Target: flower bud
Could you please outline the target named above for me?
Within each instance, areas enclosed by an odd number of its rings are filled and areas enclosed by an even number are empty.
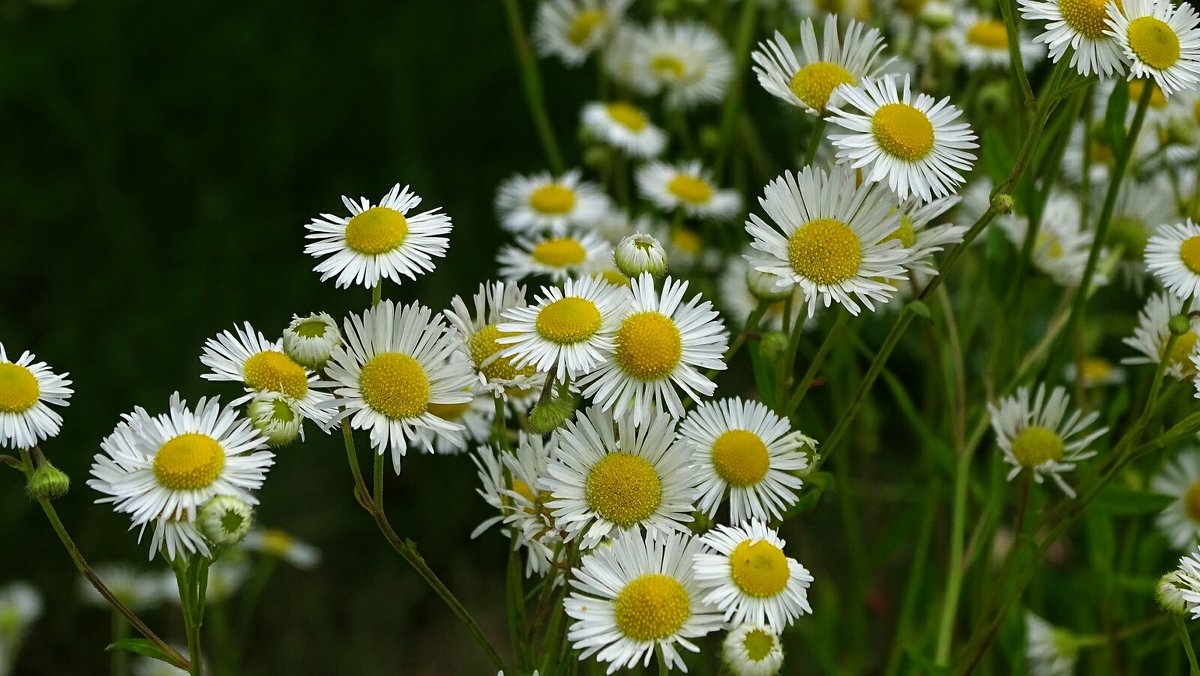
[[[45,499],[54,500],[63,496],[68,492],[70,485],[70,479],[66,474],[48,462],[44,462],[27,478],[26,490],[29,497],[35,500]]]
[[[661,277],[667,272],[668,262],[666,251],[656,238],[648,234],[638,233],[623,238],[614,249],[614,261],[620,271],[628,277],[633,278],[640,276],[643,272],[647,272],[656,277]]]
[[[574,396],[564,396],[537,404],[531,409],[528,420],[530,430],[534,433],[540,435],[548,434],[559,427],[574,415],[577,402]]]
[[[336,323],[329,314],[323,312],[311,314],[306,317],[293,316],[293,320],[283,332],[283,342],[284,352],[296,362],[306,367],[316,370],[323,368],[334,349],[342,343],[342,338]]]
[[[773,302],[783,300],[789,297],[794,290],[790,287],[779,288],[778,283],[781,279],[776,275],[756,270],[750,268],[746,274],[747,287],[753,297],[761,301]]]
[[[219,495],[210,499],[201,506],[197,518],[197,527],[201,534],[215,547],[230,547],[242,542],[253,524],[253,510],[246,502],[231,496]]]
[[[1007,214],[1012,212],[1014,205],[1014,201],[1011,195],[1003,193],[1000,193],[991,198],[991,204],[998,214]]]
[[[594,145],[587,148],[583,154],[583,164],[588,167],[597,168],[605,166],[609,164],[611,154],[608,148],[598,145]]]
[[[781,332],[776,331],[765,334],[762,338],[760,344],[760,354],[766,362],[775,363],[784,354],[788,347],[789,343],[789,339],[787,335]]]
[[[721,131],[715,126],[707,125],[701,128],[698,136],[700,144],[703,148],[710,150],[717,148],[721,142]]]
[[[1183,596],[1181,586],[1183,582],[1179,569],[1167,573],[1160,578],[1156,586],[1155,595],[1159,605],[1166,613],[1182,616],[1187,615],[1187,604]]]
[[[918,17],[921,23],[927,26],[934,31],[939,31],[947,27],[953,23],[955,18],[956,8],[952,3],[942,2],[927,2],[920,8]]]
[[[1188,315],[1176,315],[1169,320],[1168,327],[1172,335],[1179,337],[1186,335],[1191,331],[1191,323]]]
[[[281,393],[265,391],[256,394],[247,406],[247,414],[254,428],[266,436],[270,447],[280,447],[289,444],[302,434],[303,415],[291,399]]]

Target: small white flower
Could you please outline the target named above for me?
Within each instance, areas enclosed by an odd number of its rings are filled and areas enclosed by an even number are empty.
[[[470,310],[462,297],[456,296],[451,303],[451,308],[444,312],[462,345],[463,352],[469,356],[479,382],[485,390],[505,397],[519,399],[522,392],[537,392],[544,381],[533,366],[515,367],[511,358],[502,354],[505,347],[497,339],[510,335],[499,330],[498,325],[503,321],[502,314],[509,309],[526,307],[525,287],[509,282],[485,282],[472,297]]]
[[[1160,225],[1146,245],[1145,258],[1147,269],[1156,276],[1166,289],[1182,299],[1195,298],[1200,291],[1200,227],[1189,218],[1183,223]]]
[[[617,78],[624,80],[639,93],[649,97],[663,92],[666,105],[672,108],[690,108],[700,104],[718,101],[724,96],[733,74],[733,58],[721,36],[704,24],[696,22],[670,23],[657,19],[647,30],[633,29],[624,32],[625,40],[621,47],[630,51],[611,66],[618,70]]]
[[[1053,193],[1048,200],[1042,214],[1041,223],[1033,245],[1032,260],[1034,267],[1052,278],[1056,283],[1068,287],[1076,287],[1080,284],[1094,238],[1094,232],[1081,229],[1081,214],[1078,197],[1067,193]],[[1017,251],[1021,250],[1029,228],[1028,218],[1015,216],[1001,221],[1001,227],[1005,230]],[[1095,286],[1107,283],[1107,279],[1097,268],[1092,281]]]
[[[497,523],[503,524],[502,533],[509,539],[517,533],[516,546],[527,550],[525,577],[547,574],[552,571],[552,563],[555,559],[555,548],[561,544],[561,538],[547,504],[551,498],[550,493],[540,488],[550,457],[558,453],[558,441],[553,435],[547,442],[540,436],[520,432],[515,453],[498,452],[487,446],[479,446],[472,458],[477,468],[481,486],[476,491],[498,514],[482,522],[470,535],[474,539]]]
[[[1200,449],[1190,448],[1181,452],[1171,461],[1165,464],[1151,480],[1150,487],[1154,492],[1175,498],[1156,518],[1156,524],[1175,549],[1184,550],[1196,545],[1200,534]]]
[[[559,57],[567,66],[578,66],[608,38],[614,26],[620,23],[631,0],[544,0],[539,3],[533,31],[534,39],[540,53]]]
[[[1176,339],[1170,354],[1166,355],[1166,347],[1171,335],[1169,324],[1172,318],[1182,312],[1182,301],[1168,293],[1159,293],[1150,297],[1138,315],[1138,325],[1134,330],[1133,336],[1125,338],[1121,341],[1141,354],[1139,356],[1123,358],[1120,363],[1131,365],[1157,364],[1166,357],[1168,361],[1165,374],[1176,379],[1193,376],[1196,371],[1189,359],[1195,348],[1200,337],[1200,318],[1189,317],[1190,330]]]
[[[250,531],[243,542],[243,548],[249,551],[261,553],[265,555],[278,557],[295,567],[302,570],[308,570],[313,568],[319,563],[321,556],[320,551],[315,547],[296,538],[283,530],[258,528]]]
[[[561,282],[569,278],[584,276],[611,262],[611,247],[603,240],[594,234],[586,232],[578,235],[564,233],[547,235],[534,239],[518,236],[516,245],[505,245],[497,256],[500,269],[500,276],[507,281],[518,282],[533,276],[547,277],[554,282]]]
[[[735,676],[776,676],[785,659],[779,634],[764,624],[743,623],[730,630],[722,644],[724,662],[731,670]]]
[[[175,594],[174,584],[165,585],[163,576],[156,572],[136,568],[123,563],[102,563],[93,566],[94,571],[104,584],[121,602],[134,611],[142,611],[157,605]],[[78,585],[81,599],[89,605],[111,610],[110,602],[102,596],[86,577],[80,576]]]
[[[953,27],[948,30],[948,35],[955,45],[965,65],[971,71],[994,68],[1007,68],[1011,62],[1007,30],[1002,20],[982,14],[972,8],[956,9]],[[1023,68],[1028,70],[1035,66],[1044,56],[1046,51],[1044,46],[1022,34],[1017,37]]]
[[[1071,676],[1074,672],[1078,656],[1079,647],[1072,632],[1052,625],[1032,612],[1026,612],[1026,659],[1030,676]]]
[[[1045,30],[1035,38],[1034,42],[1048,44],[1051,60],[1057,64],[1066,54],[1069,48],[1072,52],[1069,65],[1082,75],[1087,76],[1094,73],[1104,78],[1123,72],[1121,47],[1106,31],[1114,5],[1103,0],[1018,0],[1022,18],[1028,21],[1046,21]]]
[[[604,143],[620,150],[632,157],[649,158],[658,156],[666,147],[667,137],[664,131],[649,121],[648,117],[642,109],[628,102],[622,101],[614,101],[609,103],[595,102],[586,103],[581,112],[582,126],[594,137]]]
[[[610,201],[597,184],[583,180],[580,170],[573,169],[558,177],[546,172],[530,175],[516,175],[503,182],[498,189],[495,205],[502,226],[509,231],[525,235],[538,235],[548,231],[553,234],[563,234],[569,226],[588,227],[603,219],[610,210]]]
[[[683,210],[689,216],[719,220],[732,220],[741,209],[741,199],[736,191],[717,188],[710,173],[698,160],[673,165],[661,162],[651,162],[639,168],[636,174],[638,189],[642,196],[665,211]]]
[[[1129,64],[1129,78],[1153,78],[1166,98],[1179,91],[1194,90],[1200,80],[1200,17],[1189,3],[1176,4],[1170,0],[1125,0],[1121,3],[1109,1],[1104,34],[1116,40]]]
[[[0,448],[30,449],[42,441],[56,436],[61,428],[62,418],[51,406],[66,407],[73,392],[67,372],[61,375],[53,373],[45,362],[35,361],[36,356],[26,350],[15,362],[10,361],[1,342],[0,344]]]

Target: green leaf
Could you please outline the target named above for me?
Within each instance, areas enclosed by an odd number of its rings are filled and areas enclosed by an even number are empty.
[[[108,645],[105,651],[120,650],[130,652],[135,654],[160,660],[168,664],[174,665],[174,662],[153,643],[147,639],[141,638],[128,638],[120,640]]]
[[[948,667],[937,665],[934,661],[923,654],[915,646],[909,646],[905,648],[905,653],[909,660],[921,668],[920,673],[932,676],[947,676],[952,673]]]
[[[834,475],[828,472],[816,471],[804,478],[805,489],[796,502],[784,514],[782,520],[787,520],[802,513],[810,512],[818,506],[821,496],[826,491],[832,489],[835,483]]]
[[[995,185],[1001,184],[1007,177],[1014,163],[1014,159],[1010,151],[1010,146],[999,132],[995,128],[989,127],[982,132],[981,152],[984,171]]]
[[[928,319],[931,317],[931,311],[927,304],[920,300],[913,300],[907,304],[906,309],[921,317]]]
[[[1125,122],[1128,111],[1129,99],[1129,90],[1127,82],[1121,78],[1117,78],[1112,93],[1109,98],[1106,111],[1104,125],[1105,142],[1108,144],[1114,155],[1118,155],[1124,145],[1126,129]]]
[[[1099,494],[1093,502],[1093,506],[1096,511],[1114,515],[1131,516],[1157,513],[1161,511],[1176,499],[1172,497],[1152,492],[1137,490],[1117,485],[1110,485]]]

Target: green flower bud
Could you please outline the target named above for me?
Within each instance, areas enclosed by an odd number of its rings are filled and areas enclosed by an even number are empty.
[[[197,519],[198,531],[215,547],[230,547],[242,542],[253,524],[253,510],[247,503],[235,497],[222,495],[213,497],[201,506]]]
[[[596,145],[587,148],[583,155],[583,161],[584,165],[592,168],[597,168],[605,166],[610,162],[610,150],[603,146]]]
[[[255,429],[267,437],[269,445],[276,448],[289,444],[301,435],[303,420],[302,414],[293,401],[285,395],[275,392],[259,392],[247,406],[247,415]]]
[[[27,478],[26,491],[30,498],[36,500],[44,499],[54,500],[63,496],[68,492],[70,485],[70,479],[66,474],[49,463],[45,462],[35,469],[33,473]]]
[[[619,270],[628,277],[635,278],[646,272],[656,277],[661,277],[667,272],[668,264],[667,253],[659,241],[654,237],[647,234],[638,233],[623,238],[614,249],[614,261]]]
[[[762,338],[760,345],[760,353],[763,358],[769,362],[773,363],[783,356],[789,345],[789,339],[787,335],[781,332],[776,331],[765,334]]]
[[[572,396],[555,398],[543,403],[539,403],[531,409],[528,420],[530,429],[533,433],[541,435],[548,434],[559,427],[574,415],[577,403],[576,399]]]
[[[1179,337],[1188,334],[1191,330],[1191,323],[1188,315],[1176,315],[1169,320],[1168,327],[1172,335]]]
[[[282,339],[284,351],[294,361],[310,369],[319,370],[324,367],[334,349],[343,342],[335,320],[329,314],[321,312],[302,317],[294,315],[293,319],[283,333]]]
[[[1007,214],[1013,212],[1014,200],[1012,196],[1003,192],[992,197],[991,204],[998,214]]]
[[[1187,615],[1187,606],[1183,596],[1181,587],[1183,583],[1180,571],[1176,570],[1163,575],[1157,583],[1155,593],[1156,599],[1160,607],[1166,612],[1173,615],[1183,616]]]

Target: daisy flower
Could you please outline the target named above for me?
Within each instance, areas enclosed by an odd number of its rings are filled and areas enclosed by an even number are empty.
[[[267,470],[273,463],[274,454],[266,450],[266,439],[230,406],[222,407],[217,398],[201,398],[193,410],[175,392],[170,399],[168,413],[152,416],[140,407],[125,415],[112,433],[101,442],[101,452],[95,456],[88,485],[105,496],[96,503],[112,503],[115,511],[129,514],[135,525],[171,519],[193,521],[200,506],[214,496],[223,495],[237,498],[250,505],[257,505],[257,500],[250,492],[261,487]]]
[[[685,302],[688,282],[666,278],[659,293],[651,273],[644,273],[633,281],[623,303],[628,313],[616,329],[611,352],[606,353],[599,367],[578,381],[584,395],[605,410],[611,410],[616,414],[631,413],[634,425],[640,425],[664,409],[674,418],[683,418],[684,408],[676,387],[695,402],[712,394],[717,385],[701,372],[705,369],[725,370],[723,356],[728,344],[728,333],[712,305],[698,294]]]
[[[518,236],[517,244],[503,247],[498,255],[501,277],[508,281],[518,281],[533,276],[545,276],[558,283],[568,278],[581,276],[611,261],[612,246],[591,232],[577,235],[563,233],[546,235],[536,240]]]
[[[788,171],[768,184],[759,202],[774,225],[770,225],[756,214],[750,214],[746,229],[753,239],[751,245],[756,251],[747,257],[753,269],[778,276],[781,291],[791,285],[801,286],[811,317],[819,298],[826,308],[836,300],[855,316],[860,312],[859,301],[874,311],[874,300],[885,304],[896,290],[887,280],[903,280],[908,276],[903,267],[912,252],[888,237],[900,226],[894,195],[867,182],[857,187],[854,173],[846,167],[836,167],[829,174],[810,165],[796,175]]]
[[[735,676],[775,676],[781,668],[784,658],[780,636],[768,626],[760,624],[744,623],[729,631],[722,645],[723,661]]]
[[[282,341],[270,342],[247,322],[241,327],[235,326],[233,333],[225,331],[206,341],[200,361],[212,371],[201,375],[205,380],[242,382],[247,393],[230,403],[235,406],[249,400],[259,393],[272,392],[282,394],[291,400],[302,414],[323,429],[327,428],[332,414],[332,396],[318,388],[325,386],[317,380],[317,376],[295,361],[284,352]]]
[[[1121,259],[1119,270],[1139,292],[1142,287],[1146,271],[1144,261],[1145,250],[1151,233],[1158,225],[1176,220],[1181,216],[1169,182],[1162,179],[1139,183],[1128,177],[1121,186],[1110,222],[1106,244],[1115,249],[1119,248]]]
[[[581,112],[581,123],[585,130],[601,142],[618,149],[632,157],[649,158],[658,156],[666,146],[667,138],[663,130],[651,123],[642,109],[626,101],[615,101],[610,103],[594,102],[586,103]]]
[[[706,170],[699,161],[691,161],[673,165],[657,161],[646,164],[636,171],[636,180],[638,189],[642,196],[664,211],[683,210],[688,216],[721,220],[732,220],[741,209],[741,198],[735,190],[721,189],[715,186],[710,171]]]
[[[1050,277],[1058,284],[1068,287],[1077,287],[1080,283],[1094,238],[1094,232],[1080,229],[1081,213],[1077,196],[1065,193],[1053,193],[1048,200],[1042,214],[1041,223],[1033,245],[1032,260],[1034,267]],[[1027,217],[1012,217],[1001,222],[1001,226],[1008,235],[1015,249],[1020,251],[1028,232],[1029,222]],[[1107,283],[1106,277],[1097,269],[1092,280],[1097,286]]]
[[[1160,225],[1149,239],[1145,251],[1145,258],[1147,269],[1156,276],[1166,289],[1182,299],[1194,298],[1200,291],[1200,227],[1189,218],[1183,223]]]
[[[312,241],[304,247],[305,253],[323,260],[313,269],[321,275],[321,282],[336,276],[335,285],[339,288],[355,285],[372,288],[387,279],[399,284],[402,276],[412,279],[434,269],[433,258],[443,256],[448,247],[448,234],[452,228],[451,220],[437,208],[413,216],[408,213],[419,205],[422,199],[397,183],[374,207],[364,196],[357,203],[343,195],[342,202],[351,214],[349,218],[328,214],[313,219],[306,227],[309,231],[305,238]]]
[[[457,454],[477,444],[486,443],[490,440],[496,410],[494,397],[489,393],[472,391],[471,400],[465,403],[447,404],[430,404],[428,408],[429,412],[445,421],[461,425],[463,429],[462,435],[456,438],[434,433],[431,428],[418,428],[415,433],[423,439],[424,445],[432,447],[436,454]]]
[[[813,115],[822,116],[828,105],[841,103],[835,92],[841,84],[857,85],[862,78],[876,76],[887,63],[882,59],[885,43],[879,30],[851,20],[846,28],[844,40],[838,37],[837,16],[830,14],[825,17],[823,40],[818,43],[812,20],[806,18],[800,25],[801,53],[797,53],[780,32],[776,31],[773,40],[762,41],[750,55],[756,65],[753,69],[761,86],[770,94]]]
[[[559,381],[566,375],[575,378],[593,370],[614,347],[614,334],[624,311],[621,306],[624,296],[621,290],[597,278],[566,279],[562,287],[544,287],[534,306],[509,308],[502,313],[502,322],[496,326],[500,335],[494,340],[501,345],[511,345],[499,354],[519,370],[531,364],[540,372],[551,373]]]
[[[608,674],[640,664],[647,667],[653,654],[659,652],[667,669],[676,668],[686,672],[687,668],[679,652],[679,648],[699,653],[695,640],[721,628],[721,616],[700,599],[700,591],[690,564],[699,548],[699,542],[685,534],[643,537],[637,531],[629,531],[614,539],[611,546],[597,549],[585,554],[571,581],[572,592],[564,601],[566,613],[572,619],[567,638],[583,660],[595,655],[598,661],[609,663]]]
[[[49,406],[66,407],[73,391],[70,387],[72,381],[67,378],[70,373],[55,374],[45,362],[35,361],[35,355],[26,351],[14,362],[10,361],[2,343],[0,343],[0,448],[30,449],[42,441],[56,436],[61,428],[62,417]]]
[[[1191,448],[1178,454],[1173,461],[1165,464],[1149,483],[1153,492],[1175,498],[1155,519],[1156,525],[1175,549],[1185,550],[1195,546],[1200,536],[1200,450]]]
[[[733,74],[733,58],[720,35],[704,24],[696,22],[670,23],[657,19],[648,29],[629,32],[628,46],[631,50],[624,68],[629,84],[639,93],[650,97],[663,92],[666,105],[671,108],[690,108],[700,104],[718,101],[724,96]]]
[[[7,675],[12,673],[21,647],[26,638],[30,628],[43,614],[44,605],[41,593],[32,585],[24,581],[11,581],[0,588],[0,673]]]
[[[1171,335],[1169,324],[1171,319],[1182,312],[1182,301],[1168,293],[1160,293],[1150,297],[1138,315],[1138,324],[1132,336],[1125,338],[1121,341],[1141,354],[1121,359],[1121,363],[1129,365],[1158,364],[1164,357],[1168,359],[1165,374],[1176,379],[1193,376],[1197,371],[1188,358],[1195,349],[1200,333],[1200,318],[1189,317],[1190,330],[1176,339],[1169,355],[1166,355],[1166,348]]]
[[[695,556],[694,567],[697,583],[705,592],[704,601],[714,605],[723,612],[725,621],[736,625],[746,622],[766,625],[779,633],[801,615],[813,613],[807,598],[807,590],[814,578],[806,568],[783,553],[785,543],[776,532],[757,519],[753,519],[746,524],[739,526],[720,525],[699,539],[707,547]]]
[[[905,75],[902,91],[898,87],[895,75],[885,75],[876,79],[865,79],[859,86],[841,85],[836,92],[855,112],[832,105],[829,122],[849,133],[828,135],[837,149],[837,162],[850,164],[853,169],[863,168],[863,181],[871,183],[884,181],[904,201],[911,195],[918,195],[925,201],[952,194],[965,180],[961,172],[970,172],[975,156],[970,150],[978,147],[975,134],[966,122],[954,122],[961,117],[961,111],[950,103],[948,97],[938,101],[925,93],[911,93],[909,76]]]
[[[344,321],[345,344],[334,351],[326,373],[337,386],[337,404],[344,407],[336,418],[348,419],[352,428],[369,430],[371,444],[379,455],[390,449],[394,470],[398,473],[409,443],[421,441],[426,451],[433,452],[430,436],[418,433],[422,428],[448,437],[457,443],[464,429],[461,424],[445,420],[429,409],[434,405],[451,405],[471,402],[470,388],[476,378],[466,360],[449,358],[458,349],[441,317],[431,317],[431,310],[415,302],[401,308],[387,300],[359,315],[352,315]]]
[[[577,66],[583,63],[589,54],[603,44],[614,26],[619,24],[631,0],[544,0],[539,4],[532,34],[540,54],[558,56],[567,66]]]
[[[1126,0],[1122,3],[1109,2],[1104,34],[1115,40],[1129,64],[1129,79],[1152,77],[1166,98],[1176,92],[1195,89],[1200,79],[1200,18],[1188,3],[1177,4],[1169,0]]]
[[[680,427],[679,442],[690,452],[692,471],[700,476],[695,495],[697,510],[713,518],[728,491],[730,502],[730,522],[738,525],[753,518],[764,521],[781,518],[783,511],[795,503],[802,481],[795,475],[810,468],[806,450],[815,452],[816,441],[791,428],[788,420],[773,413],[763,403],[734,398],[705,403],[690,412]]]
[[[472,305],[470,309],[462,297],[456,296],[451,302],[451,308],[444,312],[468,356],[478,377],[478,383],[487,391],[503,396],[536,389],[541,386],[542,381],[532,364],[517,369],[510,358],[501,354],[505,346],[498,342],[499,338],[512,335],[500,331],[497,326],[502,320],[502,313],[509,309],[526,307],[525,287],[509,282],[488,282],[481,285],[471,299]]]
[[[248,551],[255,552],[268,556],[276,557],[301,570],[309,570],[313,568],[320,562],[321,554],[317,548],[296,538],[285,531],[271,528],[257,528],[250,531],[241,546]]]
[[[1053,625],[1031,612],[1026,612],[1026,659],[1030,676],[1069,676],[1074,673],[1079,651],[1079,646],[1073,633],[1067,630]]]
[[[307,368],[318,370],[322,369],[335,348],[342,343],[342,338],[336,322],[328,313],[320,312],[303,317],[293,315],[293,319],[283,331],[282,342],[283,351],[296,362]]]
[[[1002,21],[969,8],[956,10],[954,26],[947,31],[968,71],[997,68],[1008,68],[1011,61],[1008,45],[1008,35],[1006,27]],[[1024,35],[1019,35],[1018,43],[1023,67],[1028,70],[1037,64],[1045,54],[1045,48],[1039,43],[1029,39]]]
[[[688,455],[683,447],[675,443],[675,421],[666,416],[657,416],[641,427],[635,427],[630,416],[615,417],[597,407],[589,407],[557,431],[559,450],[541,482],[541,488],[551,493],[552,498],[547,504],[566,540],[581,538],[583,548],[592,548],[615,531],[644,529],[650,532],[667,533],[686,530],[685,524],[693,520],[691,499],[696,479],[686,470]]]
[[[910,251],[909,259],[902,265],[915,279],[919,278],[924,279],[939,274],[933,262],[933,255],[943,250],[946,245],[961,243],[967,227],[952,224],[930,225],[933,221],[958,204],[961,198],[957,196],[936,199],[925,204],[913,198],[900,206],[900,223],[898,228],[890,234],[889,238],[899,241],[904,248]]]
[[[1188,612],[1191,614],[1191,620],[1200,619],[1200,548],[1189,556],[1185,555],[1180,560],[1180,566],[1177,570],[1176,584],[1179,588]]]
[[[1055,63],[1059,62],[1070,48],[1072,53],[1069,65],[1082,75],[1087,76],[1094,73],[1104,78],[1123,71],[1121,47],[1106,31],[1113,4],[1103,0],[1018,0],[1022,18],[1029,21],[1046,21],[1045,30],[1033,40],[1048,45],[1051,60]]]
[[[1103,357],[1093,356],[1083,357],[1081,366],[1074,363],[1068,364],[1064,370],[1064,376],[1066,380],[1071,381],[1078,379],[1083,387],[1090,388],[1121,384],[1125,382],[1125,371]]]
[[[1041,483],[1046,475],[1052,478],[1069,498],[1076,495],[1060,474],[1073,470],[1078,462],[1097,455],[1095,451],[1086,450],[1091,443],[1108,432],[1107,428],[1099,428],[1090,432],[1084,431],[1097,420],[1099,414],[1095,412],[1084,415],[1080,410],[1068,415],[1069,398],[1064,387],[1056,387],[1047,399],[1044,385],[1039,384],[1031,402],[1029,388],[1020,387],[1014,396],[1001,399],[998,405],[989,404],[991,423],[1006,462],[1013,466],[1006,477],[1010,481],[1027,468],[1037,483]]]
[[[550,457],[558,455],[558,443],[554,435],[547,441],[538,435],[528,435],[519,431],[516,451],[511,453],[500,452],[486,445],[479,446],[471,457],[478,470],[478,476],[481,486],[476,491],[498,514],[482,522],[471,534],[472,540],[496,524],[502,524],[502,532],[511,541],[513,532],[517,534],[516,546],[527,549],[525,576],[549,574],[556,556],[555,551],[562,541],[548,506],[552,495],[540,487]]]
[[[503,182],[498,189],[495,205],[502,226],[511,232],[533,235],[548,231],[561,235],[568,226],[589,226],[604,218],[610,209],[610,201],[597,184],[582,179],[582,173],[576,168],[556,177],[547,171],[532,175],[516,175]]]

